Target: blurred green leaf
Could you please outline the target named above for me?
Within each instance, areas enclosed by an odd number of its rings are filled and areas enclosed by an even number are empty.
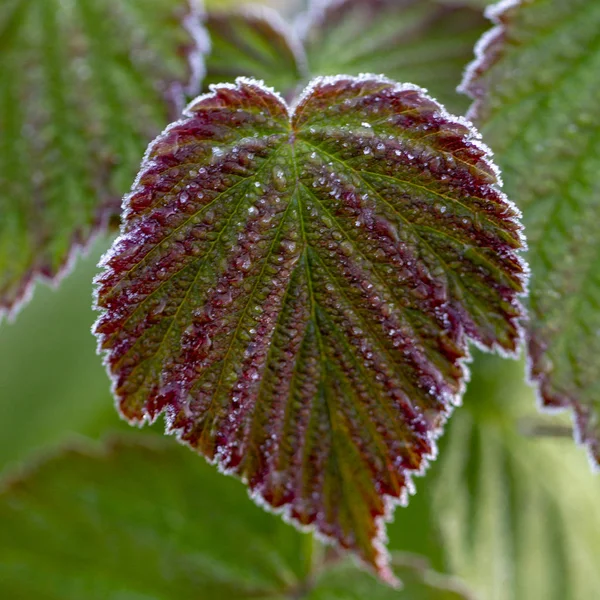
[[[484,599],[495,600],[588,600],[595,597],[600,589],[600,511],[600,480],[591,476],[584,452],[573,447],[569,439],[527,437],[525,425],[535,416],[535,395],[518,376],[522,371],[522,366],[484,357],[470,387],[464,410],[456,412],[447,433],[447,443],[441,451],[434,489],[434,514],[438,518],[448,556],[449,571],[463,576]],[[557,423],[556,419],[540,418],[540,422]]]
[[[0,470],[27,457],[33,451],[41,451],[73,435],[98,435],[108,427],[125,427],[116,414],[109,381],[95,348],[96,342],[89,330],[97,316],[91,308],[92,296],[92,278],[97,270],[96,263],[109,242],[101,239],[93,248],[88,256],[79,262],[72,276],[57,290],[45,287],[39,289],[27,310],[15,323],[3,322],[0,326],[0,454]]]
[[[99,453],[70,451],[46,462],[28,477],[11,482],[0,498],[0,597],[25,600],[40,597],[59,600],[151,599],[178,600],[205,598],[213,600],[276,598],[279,592],[295,585],[303,575],[301,558],[306,537],[250,502],[241,483],[224,477],[196,456],[173,441],[156,437],[145,443],[115,442]]]
[[[337,598],[368,600],[453,600],[465,597],[451,580],[431,572],[421,565],[402,564],[398,572],[405,579],[406,589],[398,592],[378,582],[375,578],[347,565],[323,572],[323,563],[315,564],[321,573],[314,582],[310,575],[313,541],[309,535],[300,533],[275,516],[268,514],[249,501],[242,483],[222,476],[192,453],[167,439],[155,438],[144,441],[137,437],[135,442],[126,438],[104,445],[100,451],[69,450],[9,482],[0,495],[0,596],[8,599],[85,600],[195,600],[288,599],[327,600]]]
[[[452,578],[440,575],[430,570],[426,562],[415,560],[403,555],[396,555],[394,559],[394,572],[400,579],[403,585],[401,592],[382,585],[373,585],[373,579],[365,573],[358,570],[353,565],[346,563],[334,566],[324,571],[316,580],[315,587],[305,596],[306,600],[470,600],[474,598],[462,585]]]
[[[532,377],[539,385],[544,404],[550,407],[573,407],[576,416],[577,437],[587,444],[598,465],[600,457],[600,248],[597,223],[600,216],[600,114],[598,108],[598,74],[600,70],[600,3],[596,0],[530,0],[502,4],[491,14],[498,26],[486,40],[463,86],[476,100],[469,114],[483,127],[484,139],[491,145],[502,168],[507,192],[524,212],[532,271],[530,290],[529,350]]]
[[[204,88],[208,89],[209,85],[234,81],[239,75],[264,80],[266,84],[284,92],[293,91],[306,76],[306,59],[301,41],[297,37],[294,29],[283,20],[276,11],[263,7],[251,6],[232,11],[221,10],[208,13],[205,23],[211,42],[211,49],[206,61],[207,74],[204,80]]]
[[[590,476],[584,450],[573,447],[570,439],[533,437],[526,435],[535,420],[550,431],[559,426],[565,430],[565,421],[556,417],[540,417],[536,413],[534,392],[523,380],[523,365],[479,354],[473,368],[473,376],[462,406],[452,416],[440,448],[440,457],[423,481],[417,481],[418,494],[411,500],[413,519],[406,518],[402,510],[397,511],[396,522],[389,527],[391,548],[414,551],[419,529],[438,534],[446,556],[444,564],[434,562],[434,566],[461,577],[483,600],[588,600],[595,597],[600,587],[600,514],[597,509],[600,498],[600,481]],[[421,513],[421,521],[414,520]]]
[[[203,36],[198,15],[191,19],[188,0],[3,0],[0,4],[0,217],[0,310],[14,311],[27,298],[34,280],[41,276],[52,280],[60,276],[73,258],[74,249],[87,242],[117,209],[121,195],[129,188],[147,142],[165,126],[190,76],[190,65],[195,66],[199,60],[187,61],[187,53],[197,50]],[[195,93],[198,83],[192,75],[188,93]]]
[[[241,6],[253,5],[257,6],[266,6],[277,9],[278,11],[291,17],[304,7],[308,0],[204,0],[205,7],[209,10],[235,9]]]
[[[306,20],[306,42],[310,70],[313,75],[334,75],[340,73],[355,75],[362,73],[381,73],[397,81],[410,82],[425,87],[453,112],[463,113],[468,105],[468,100],[455,92],[465,66],[472,59],[473,46],[486,27],[486,22],[480,11],[467,7],[446,7],[433,0],[346,0],[330,2],[315,0]]]

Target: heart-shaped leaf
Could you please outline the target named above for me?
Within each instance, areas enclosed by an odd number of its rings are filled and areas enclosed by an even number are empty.
[[[0,492],[0,597],[8,599],[80,600],[133,599],[156,600],[327,600],[334,599],[387,600],[465,600],[469,597],[454,579],[432,572],[424,561],[401,555],[394,562],[395,572],[404,579],[405,588],[398,592],[348,564],[319,560],[324,550],[318,543],[250,503],[240,483],[222,476],[181,448],[160,438],[136,439],[115,439],[98,450],[82,448],[66,451],[12,480]]]
[[[333,75],[340,73],[355,75],[365,72],[378,72],[399,81],[411,81],[427,88],[451,110],[464,113],[468,106],[466,99],[455,92],[465,67],[472,58],[473,46],[486,27],[486,22],[481,11],[469,7],[460,2],[454,2],[453,6],[442,6],[438,0],[313,0],[308,15],[304,18],[305,40],[311,73],[315,75]]]
[[[544,405],[551,408],[573,407],[576,415],[578,438],[587,444],[596,463],[600,465],[600,281],[597,222],[600,212],[600,118],[597,80],[600,69],[600,48],[598,42],[600,27],[600,3],[595,0],[529,0],[525,2],[504,2],[488,13],[498,26],[481,43],[478,57],[467,76],[463,87],[476,99],[470,113],[481,125],[501,164],[509,192],[523,209],[527,227],[532,268],[531,313],[528,331],[532,378],[538,383]]]
[[[190,95],[198,92],[197,72],[190,77],[190,64],[196,67],[202,33],[197,12],[184,0],[5,0],[0,3],[0,318],[5,311],[14,313],[38,276],[55,280],[68,269],[77,247],[87,244],[95,232],[117,211],[118,201],[129,186],[144,147],[167,123],[175,101],[188,81]],[[195,58],[190,63],[186,57],[190,51]]]
[[[185,119],[172,125],[150,147],[134,189],[126,201],[123,233],[104,260],[104,271],[98,278],[98,306],[103,312],[95,328],[109,368],[122,415],[140,424],[166,412],[167,429],[225,470],[246,480],[256,500],[279,510],[297,524],[308,525],[357,554],[391,580],[382,543],[384,524],[395,502],[405,501],[413,473],[421,473],[435,450],[434,439],[463,390],[468,337],[487,348],[513,352],[518,346],[524,266],[517,254],[522,243],[516,211],[497,188],[496,171],[470,125],[451,116],[419,89],[373,76],[315,79],[293,108],[258,82],[240,79],[236,85],[220,85],[188,106]]]

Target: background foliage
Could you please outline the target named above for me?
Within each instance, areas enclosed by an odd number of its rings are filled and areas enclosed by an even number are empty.
[[[523,382],[524,365],[478,354],[472,368],[472,379],[462,408],[457,410],[443,438],[439,459],[417,486],[417,494],[389,527],[390,547],[396,552],[396,571],[406,583],[405,591],[389,590],[345,562],[322,574],[314,567],[326,561],[328,550],[252,505],[238,483],[218,475],[201,460],[163,436],[160,422],[148,433],[130,431],[118,418],[90,328],[96,317],[89,307],[96,262],[111,240],[102,237],[57,290],[39,285],[33,299],[14,324],[4,320],[0,325],[0,460],[3,476],[0,503],[0,595],[9,598],[116,598],[126,600],[198,597],[196,593],[213,576],[211,598],[258,598],[259,586],[264,598],[335,600],[360,598],[452,600],[463,597],[486,600],[589,600],[600,590],[600,514],[598,510],[600,482],[590,474],[585,452],[568,437],[541,437],[529,435],[541,430],[555,434],[571,429],[569,419],[539,415],[533,390]],[[265,560],[236,555],[245,531],[255,531]],[[111,433],[128,436],[125,441],[89,445]],[[59,448],[75,439],[86,449],[65,454]],[[189,537],[183,536],[183,524],[194,523]],[[215,516],[225,509],[234,521]],[[229,509],[221,506],[221,499],[228,498]],[[303,589],[307,580],[315,588]]]

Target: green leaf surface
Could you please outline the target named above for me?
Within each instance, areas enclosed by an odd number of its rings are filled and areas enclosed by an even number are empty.
[[[137,440],[115,440],[98,451],[70,450],[47,461],[7,484],[0,494],[0,596],[14,600],[41,598],[48,600],[173,600],[206,598],[212,600],[324,600],[360,598],[374,600],[457,600],[466,598],[453,581],[428,570],[420,564],[403,564],[398,570],[405,583],[404,591],[397,591],[348,565],[323,571],[323,564],[316,565],[321,573],[315,580],[309,572],[312,567],[311,553],[324,551],[312,539],[250,503],[241,483],[222,476],[180,446],[158,438]]]
[[[475,600],[473,596],[460,584],[452,578],[440,575],[430,570],[426,562],[412,559],[407,561],[405,556],[397,555],[394,559],[394,572],[401,580],[403,587],[400,591],[384,586],[374,586],[372,577],[358,570],[351,564],[336,565],[328,569],[316,578],[315,586],[306,596],[306,600]]]
[[[452,111],[463,114],[469,103],[455,91],[465,67],[472,57],[473,46],[486,27],[486,22],[480,10],[462,6],[442,6],[435,0],[335,0],[327,2],[315,0],[305,20],[305,39],[311,75],[333,75],[340,73],[355,75],[367,72],[381,73],[397,81],[413,82],[426,88]]]
[[[551,408],[573,407],[576,417],[578,438],[588,445],[596,463],[600,462],[600,263],[597,221],[600,215],[600,118],[597,81],[600,70],[600,4],[595,0],[532,0],[501,4],[490,14],[498,26],[484,40],[479,49],[479,55],[463,86],[476,99],[470,114],[480,124],[502,167],[508,192],[524,212],[530,249],[529,255],[532,269],[529,338],[532,378],[538,383],[544,405]]]
[[[146,143],[167,124],[175,102],[191,75],[186,53],[197,50],[201,35],[198,15],[191,15],[187,0],[3,0],[0,4],[0,232],[0,312],[13,312],[26,299],[36,278],[58,279],[69,267],[77,247],[86,244],[112,213],[129,185]],[[197,77],[193,74],[187,92],[196,93]]]
[[[98,307],[103,311],[96,328],[122,414],[133,423],[152,421],[165,412],[168,430],[224,469],[245,479],[256,498],[284,512],[293,522],[312,526],[391,578],[380,538],[394,503],[406,501],[412,474],[424,470],[442,425],[463,390],[468,337],[488,348],[514,352],[520,340],[518,295],[523,291],[523,266],[517,253],[522,244],[516,213],[497,188],[495,171],[475,133],[416,88],[373,76],[316,79],[293,108],[257,82],[241,79],[193,102],[184,116],[152,144],[132,193],[127,199],[123,232],[103,261],[104,270],[98,279]]]
[[[74,450],[46,462],[30,476],[11,482],[0,498],[0,596],[17,600],[37,598],[68,600],[117,598],[121,600],[186,599],[208,598],[218,600],[282,598],[281,592],[294,586],[304,575],[302,561],[303,547],[311,540],[249,502],[240,483],[220,475],[186,450],[167,440],[156,438],[145,443],[117,442],[98,454]]]
[[[423,527],[439,528],[447,559],[443,569],[460,577],[481,600],[588,600],[596,597],[600,586],[598,563],[600,555],[600,481],[590,476],[585,452],[573,445],[569,437],[550,436],[551,431],[564,436],[565,420],[556,416],[540,416],[536,414],[534,391],[523,381],[521,364],[479,355],[473,367],[473,376],[462,407],[455,412],[440,446],[440,457],[420,486],[426,493],[417,495],[413,502],[430,502],[432,522],[423,523]],[[407,548],[411,540],[402,538],[402,530],[393,530],[391,548]],[[536,430],[545,432],[545,438],[530,434]]]
[[[306,78],[306,59],[303,46],[294,29],[283,20],[275,10],[262,6],[249,6],[230,11],[208,12],[205,25],[210,36],[211,48],[206,60],[207,75],[204,79],[204,88],[209,90],[209,85],[233,81],[239,76],[252,77],[263,81],[279,90],[292,91]]]

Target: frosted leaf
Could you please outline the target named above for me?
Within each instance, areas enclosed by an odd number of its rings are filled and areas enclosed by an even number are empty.
[[[279,96],[256,81],[239,79],[236,85],[217,86],[188,106],[184,119],[171,125],[150,147],[133,190],[127,198],[123,231],[103,261],[104,270],[97,279],[97,303],[102,312],[95,329],[111,375],[120,412],[132,423],[144,423],[166,414],[167,430],[226,471],[243,478],[257,501],[351,550],[389,581],[393,580],[384,546],[384,520],[390,517],[395,503],[407,501],[413,475],[423,473],[443,424],[463,392],[469,338],[488,349],[514,353],[519,345],[524,266],[517,252],[523,246],[517,212],[498,189],[495,169],[476,133],[413,85],[400,85],[382,77],[364,75],[357,78],[340,76],[314,79],[292,109]],[[181,195],[192,183],[204,192],[181,203]]]

